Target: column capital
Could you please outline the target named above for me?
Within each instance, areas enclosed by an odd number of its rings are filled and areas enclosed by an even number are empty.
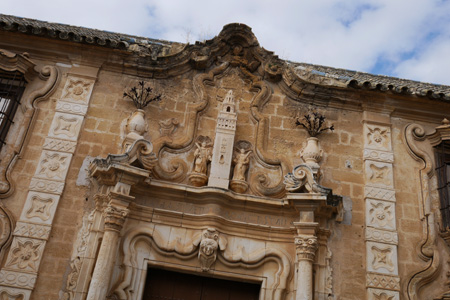
[[[318,244],[317,237],[308,235],[299,235],[295,237],[295,239],[296,251],[298,259],[301,260],[305,260],[314,261],[316,251],[318,248]]]
[[[105,209],[104,213],[105,223],[105,230],[114,231],[120,232],[122,228],[129,211],[128,209],[124,207],[120,207],[113,205],[110,203]]]

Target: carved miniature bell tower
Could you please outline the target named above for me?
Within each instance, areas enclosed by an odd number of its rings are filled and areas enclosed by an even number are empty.
[[[231,166],[235,134],[236,129],[237,115],[235,111],[235,100],[231,89],[226,95],[218,115],[217,121],[216,130],[210,174],[208,182],[208,186],[210,186],[228,189]]]

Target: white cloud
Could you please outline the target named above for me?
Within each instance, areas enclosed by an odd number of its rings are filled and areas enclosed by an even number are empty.
[[[182,42],[208,39],[217,35],[225,24],[235,22],[244,23],[251,26],[261,45],[286,59],[383,74],[403,76],[409,78],[450,84],[450,79],[442,66],[448,66],[450,58],[443,49],[450,43],[450,11],[450,2],[437,0],[329,0],[311,1],[279,0],[275,2],[267,0],[230,0],[226,1],[204,0],[134,0],[125,2],[118,0],[103,2],[82,0],[78,1],[65,1],[63,6],[60,1],[45,0],[41,1],[3,0],[2,7],[3,13],[107,30]],[[379,70],[380,64],[387,68]]]

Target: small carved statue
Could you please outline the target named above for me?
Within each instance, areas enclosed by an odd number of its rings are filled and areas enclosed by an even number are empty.
[[[212,151],[211,147],[212,147],[211,141],[209,137],[206,137],[200,136],[196,143],[195,143],[197,147],[196,151],[194,153],[195,158],[194,163],[194,171],[195,173],[199,173],[205,175],[207,174],[207,167],[208,163],[212,160],[211,150]]]
[[[218,249],[224,250],[226,246],[226,241],[223,237],[219,237],[219,233],[216,229],[212,228],[208,228],[202,232],[201,236],[195,241],[194,240],[194,245],[200,245],[199,249],[198,258],[200,262],[202,271],[209,271],[212,265],[217,259],[217,253]]]
[[[235,164],[232,181],[233,180],[238,180],[245,181],[245,174],[247,170],[249,163],[249,156],[252,152],[252,150],[247,150],[244,148],[240,148],[236,154],[233,160]]]

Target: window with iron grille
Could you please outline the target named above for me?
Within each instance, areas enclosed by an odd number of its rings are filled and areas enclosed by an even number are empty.
[[[6,142],[6,138],[8,131],[10,127],[14,122],[14,116],[20,103],[20,99],[25,88],[26,81],[22,73],[16,71],[12,72],[0,70],[0,150]]]
[[[443,142],[436,147],[436,173],[438,181],[438,188],[440,199],[440,208],[442,217],[443,229],[447,231],[450,227],[450,141],[441,141]]]

